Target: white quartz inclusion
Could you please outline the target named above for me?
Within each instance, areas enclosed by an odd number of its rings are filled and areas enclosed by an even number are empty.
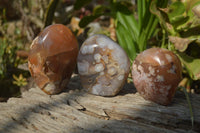
[[[84,60],[81,62],[76,63],[78,64],[78,69],[79,73],[83,75],[88,74],[89,67],[89,63],[86,61]]]
[[[93,35],[86,40],[82,46],[81,51],[82,54],[78,57],[83,56],[80,58],[81,62],[81,63],[78,62],[79,71],[82,72],[79,74],[83,75],[87,72],[89,76],[93,74],[94,74],[98,77],[96,77],[96,81],[95,83],[90,85],[89,91],[93,94],[107,96],[115,95],[121,87],[124,82],[126,75],[125,74],[129,72],[130,66],[129,58],[128,57],[123,49],[116,43],[111,39],[108,37],[104,35]],[[83,59],[87,60],[89,62],[87,63],[83,63]],[[87,54],[92,53],[91,56]]]
[[[168,70],[167,71],[167,72],[172,74],[176,74],[176,65],[172,65],[172,67]]]
[[[123,80],[124,79],[124,75],[119,75],[118,78],[118,80]]]
[[[91,44],[93,45],[86,45],[82,47],[81,52],[83,54],[92,54],[93,53],[95,48],[95,44]]]
[[[168,61],[168,62],[172,62],[172,56],[168,54],[165,54],[165,56]]]
[[[55,84],[50,82],[50,83],[47,84],[44,89],[46,92],[53,93],[54,92],[56,88]]]
[[[108,74],[112,76],[115,75],[117,71],[114,67],[110,67],[108,70]]]
[[[104,49],[108,49],[112,51],[111,53],[112,59],[118,62],[120,69],[122,69],[126,71],[130,70],[129,69],[129,61],[127,56],[124,50],[115,42],[111,39],[103,35],[96,35],[98,36],[96,40],[96,41],[100,48]],[[107,62],[106,58],[101,57],[106,60],[103,61]]]
[[[164,81],[164,77],[161,75],[157,75],[156,80],[157,78],[157,82],[163,82]]]
[[[105,36],[99,36],[96,41],[98,42],[96,43],[98,43],[100,48],[103,48],[109,45],[110,45],[110,40],[109,39],[104,37]]]
[[[98,53],[94,55],[94,58],[97,63],[99,63],[101,59],[101,55]]]
[[[102,85],[100,84],[95,84],[92,88],[92,94],[94,94],[98,95],[102,90]]]
[[[104,70],[104,68],[103,64],[96,64],[95,66],[95,70],[96,72],[100,72]]]
[[[149,73],[154,76],[155,74],[155,69],[150,66],[149,66],[148,70],[149,68]]]

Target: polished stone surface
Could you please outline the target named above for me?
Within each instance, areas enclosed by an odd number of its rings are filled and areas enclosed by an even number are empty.
[[[65,87],[66,89],[67,84],[69,81],[72,73],[75,68],[76,64],[76,61],[78,53],[78,45],[77,41],[75,37],[70,30],[66,26],[59,24],[55,24],[45,28],[33,41],[30,47],[30,51],[28,60],[29,68],[31,74],[39,88],[40,88],[45,92],[48,94],[55,94],[61,92]]]
[[[150,100],[163,105],[167,105],[171,102],[173,97],[175,93],[175,91],[181,79],[182,71],[181,63],[178,57],[172,52],[168,50],[160,48],[151,48],[144,51],[138,55],[133,63],[132,68],[132,75],[134,84],[137,90],[141,95],[143,97],[148,100]]]
[[[130,66],[130,62],[128,57],[124,50],[116,43],[105,35],[94,35],[90,37],[89,37],[83,44],[79,52],[78,59],[78,69],[81,80],[82,85],[84,89],[85,89],[90,93],[97,95],[104,96],[113,96],[117,94],[122,88],[126,80],[129,73]]]

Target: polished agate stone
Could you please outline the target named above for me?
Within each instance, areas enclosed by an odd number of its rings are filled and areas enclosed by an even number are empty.
[[[138,55],[133,63],[132,70],[132,76],[135,87],[142,97],[146,99],[157,103],[163,105],[168,105],[172,100],[174,96],[177,87],[181,79],[182,71],[181,63],[178,57],[172,52],[168,50],[160,48],[151,48],[144,51]]]
[[[94,35],[85,40],[85,41],[81,47],[78,57],[78,70],[83,88],[87,90],[88,92],[96,95],[105,96],[113,96],[117,94],[122,88],[126,80],[129,73],[130,64],[129,59],[127,55],[123,49],[116,43],[105,35]]]
[[[78,51],[78,45],[77,41],[75,37],[70,30],[65,26],[61,24],[55,24],[45,28],[33,41],[30,47],[30,53],[28,59],[28,63],[30,72],[36,83],[38,87],[42,89],[45,93],[50,94],[55,94],[61,92],[66,86],[69,81],[73,71],[75,68],[77,59]]]

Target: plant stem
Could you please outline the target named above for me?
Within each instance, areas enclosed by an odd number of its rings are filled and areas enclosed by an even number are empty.
[[[164,30],[162,30],[163,35],[162,40],[161,48],[165,48],[165,39],[166,31]]]
[[[189,107],[191,120],[192,128],[194,127],[194,119],[192,107],[190,99],[185,87],[180,86],[180,87],[183,91],[186,97],[188,104]]]

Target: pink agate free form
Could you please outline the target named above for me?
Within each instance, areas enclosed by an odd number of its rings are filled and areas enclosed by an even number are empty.
[[[31,74],[35,81],[38,87],[42,89],[45,93],[50,94],[55,94],[61,92],[67,85],[70,79],[74,69],[75,69],[77,56],[78,54],[78,45],[77,41],[75,37],[70,30],[65,26],[61,24],[55,24],[45,28],[33,41],[30,48],[30,52],[28,60],[29,69]]]
[[[130,64],[129,59],[124,50],[116,43],[105,35],[94,35],[90,37],[83,43],[83,44],[79,52],[78,59],[78,70],[83,88],[87,90],[88,92],[96,95],[105,96],[113,96],[117,94],[122,88],[126,80],[129,73]]]
[[[144,98],[162,105],[168,105],[172,100],[174,96],[177,87],[181,79],[182,75],[182,68],[181,63],[178,57],[172,52],[168,50],[160,48],[151,48],[144,51],[138,55],[133,63],[132,70],[132,75],[134,84],[137,90],[141,95]]]

